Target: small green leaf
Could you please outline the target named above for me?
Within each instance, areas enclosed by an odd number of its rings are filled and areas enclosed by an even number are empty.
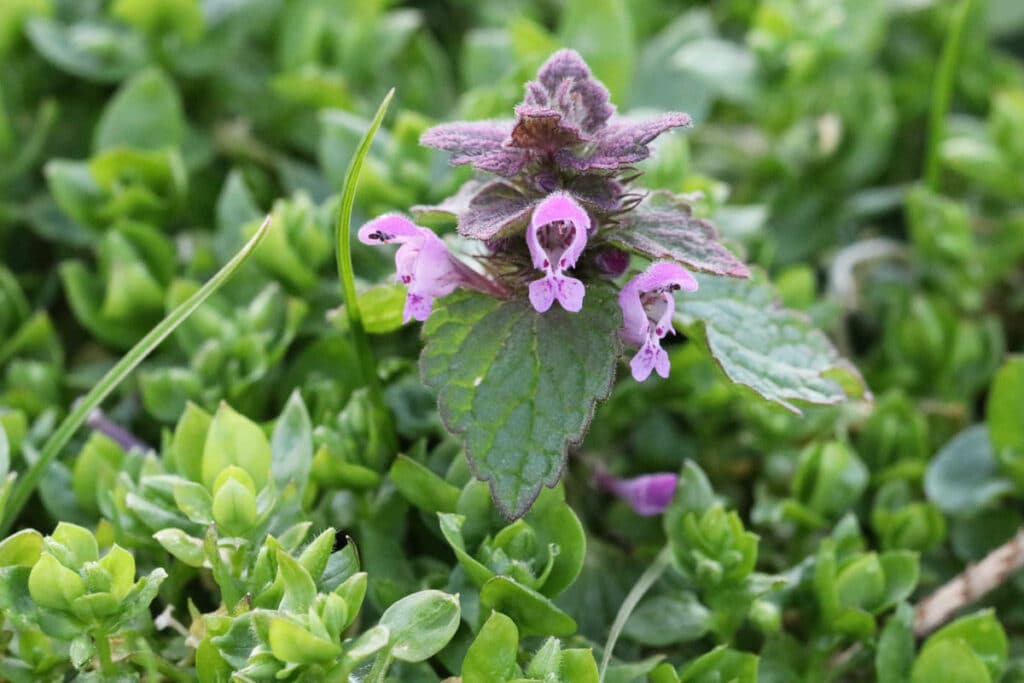
[[[212,418],[207,412],[192,402],[187,402],[185,409],[177,423],[168,454],[172,469],[191,481],[196,482],[202,481],[202,459],[204,447]]]
[[[577,683],[599,683],[599,669],[591,649],[566,649],[562,651],[559,672],[559,676],[562,681]]]
[[[150,605],[156,597],[161,584],[167,577],[167,572],[161,568],[157,568],[139,580],[128,594],[120,601],[117,616],[107,624],[107,629],[112,632],[118,630],[141,614],[144,610],[148,610]]]
[[[29,591],[34,601],[41,606],[57,610],[68,610],[72,601],[82,595],[85,590],[84,584],[78,573],[62,565],[54,556],[45,551],[33,567],[29,576]]]
[[[277,554],[278,570],[278,579],[284,584],[284,596],[280,605],[280,610],[304,613],[313,603],[316,597],[316,588],[313,578],[297,560],[280,550]]]
[[[720,646],[688,663],[679,673],[680,683],[717,683],[725,681],[732,683],[757,683],[758,657],[752,654],[729,649],[724,646]]]
[[[1024,457],[1024,357],[1016,357],[1009,360],[1000,368],[994,379],[988,397],[986,412],[986,421],[993,448],[1000,462],[1004,465],[1020,486],[1024,486],[1024,465],[1020,464]]]
[[[269,645],[275,657],[281,661],[308,664],[324,663],[332,661],[342,652],[340,645],[315,636],[291,620],[283,617],[276,617],[271,620],[269,631]]]
[[[991,609],[962,617],[936,631],[927,641],[925,649],[943,641],[960,641],[969,646],[972,651],[986,666],[993,681],[997,680],[1006,666],[1008,653],[1008,643],[1005,630]]]
[[[257,519],[257,502],[253,490],[237,477],[229,475],[217,488],[217,493],[213,496],[212,517],[217,524],[227,535],[244,536],[253,528]]]
[[[406,295],[406,287],[399,285],[380,285],[369,289],[361,293],[358,298],[358,304],[366,332],[370,334],[384,334],[392,332],[400,328],[403,323],[403,317]]]
[[[128,551],[118,545],[114,544],[104,557],[99,560],[98,564],[109,573],[111,579],[110,592],[118,599],[124,598],[132,588],[135,582],[136,565],[134,556]]]
[[[51,538],[66,547],[70,554],[69,559],[73,566],[80,566],[86,562],[97,561],[99,554],[98,546],[95,536],[88,530],[80,526],[66,522],[60,522],[51,534]]]
[[[32,567],[39,559],[43,549],[43,537],[39,532],[32,529],[23,529],[0,541],[0,567],[19,566]]]
[[[202,541],[190,536],[180,529],[168,528],[157,532],[152,535],[161,546],[177,559],[190,566],[199,568],[205,565],[205,553]]]
[[[886,624],[879,638],[875,658],[875,666],[878,683],[904,683],[909,679],[914,657],[914,638],[912,630],[914,612],[910,606],[905,603],[900,605]]]
[[[120,146],[144,149],[157,149],[180,146],[184,140],[186,127],[180,98],[172,81],[158,69],[146,69],[123,84],[105,108],[96,128],[93,147],[97,151]]]
[[[191,520],[200,524],[206,525],[213,521],[213,499],[209,491],[199,483],[181,480],[175,483],[173,489],[174,500],[179,509]]]
[[[924,489],[929,499],[947,514],[968,515],[976,513],[1012,491],[1014,486],[1007,480],[999,476],[988,432],[983,425],[974,425],[961,432],[941,448],[929,464],[924,480]]]
[[[380,624],[388,628],[391,636],[391,654],[396,659],[408,662],[424,661],[442,649],[453,637],[460,623],[460,609],[458,597],[434,590],[425,590],[407,596],[391,605],[380,618]]]
[[[488,581],[480,591],[480,601],[482,606],[509,615],[519,627],[523,636],[541,635],[566,636],[575,633],[577,628],[575,620],[559,608],[545,596],[504,576],[496,576]]]
[[[803,401],[815,404],[835,404],[852,397],[869,395],[860,375],[839,354],[825,335],[814,327],[804,314],[780,307],[773,290],[762,273],[755,271],[749,279],[702,275],[698,276],[699,290],[678,297],[677,318],[688,332],[703,329],[710,352],[731,381],[749,387],[763,397],[798,414],[802,413],[793,401]]]
[[[68,26],[46,18],[38,17],[29,21],[26,26],[26,34],[34,47],[47,60],[65,72],[90,80],[102,82],[117,82],[142,68],[146,61],[146,48],[140,35],[127,28],[84,22]]]
[[[643,600],[632,613],[623,630],[623,636],[645,646],[652,647],[662,647],[677,643],[686,643],[700,638],[707,633],[710,627],[712,614],[696,598],[692,593],[682,592],[677,594],[650,596]]]
[[[337,532],[332,528],[328,528],[321,533],[308,545],[304,548],[298,559],[299,564],[303,567],[314,580],[319,578],[324,572],[332,552]]]
[[[439,512],[450,513],[455,510],[461,490],[449,483],[427,468],[403,454],[399,454],[389,472],[389,476],[402,495],[416,507],[429,513]]]
[[[464,659],[461,672],[463,683],[499,683],[516,677],[519,673],[517,662],[519,636],[515,623],[507,615],[494,611],[486,621],[469,648]]]
[[[539,546],[548,547],[555,545],[559,548],[549,574],[538,590],[543,594],[551,598],[558,596],[573,583],[582,570],[586,555],[586,535],[580,520],[572,509],[565,501],[564,487],[558,485],[552,489],[544,489],[525,518],[534,531]]]
[[[298,498],[301,499],[308,481],[313,459],[313,446],[312,427],[306,405],[297,390],[290,397],[274,428],[270,443],[270,450],[272,455],[271,468],[278,490],[283,491],[290,486],[294,487]]]
[[[250,475],[257,491],[262,489],[269,478],[272,458],[270,444],[263,430],[253,422],[232,409],[227,403],[221,403],[210,425],[203,451],[202,472],[202,483],[212,489],[214,482],[224,469],[232,465],[238,466]]]
[[[914,664],[910,679],[911,683],[992,683],[992,679],[984,663],[962,639],[944,639],[931,644],[926,644]]]
[[[594,284],[588,289],[581,313],[570,313],[558,307],[539,315],[524,297],[505,301],[474,292],[457,292],[438,304],[423,328],[427,344],[420,359],[423,380],[439,393],[439,411],[448,430],[462,437],[474,474],[489,482],[497,506],[509,519],[523,516],[544,486],[555,486],[563,470],[568,447],[584,437],[597,401],[608,397],[619,351],[618,329],[621,325],[621,313],[611,289]]]

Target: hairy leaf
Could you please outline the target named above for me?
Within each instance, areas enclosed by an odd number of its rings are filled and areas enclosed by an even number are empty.
[[[793,401],[802,401],[814,404],[836,404],[850,397],[870,396],[863,380],[852,366],[842,357],[823,333],[815,328],[802,313],[783,308],[762,275],[741,279],[705,275],[699,278],[699,290],[680,297],[677,317],[684,328],[693,331],[702,326],[711,353],[731,381],[751,388],[762,396],[798,414],[801,412]]]
[[[574,314],[557,307],[538,315],[524,298],[502,302],[473,292],[460,292],[441,302],[427,322],[423,331],[428,343],[421,357],[421,371],[425,382],[439,393],[439,410],[447,429],[463,438],[471,465],[477,477],[489,481],[497,507],[510,519],[524,515],[544,485],[553,486],[561,475],[568,447],[584,437],[597,401],[608,397],[619,349],[617,334],[622,319],[612,292],[593,285],[587,292],[582,312]]]

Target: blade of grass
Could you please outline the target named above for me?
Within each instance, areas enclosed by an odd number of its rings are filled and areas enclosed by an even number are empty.
[[[385,96],[349,164],[342,191],[335,234],[337,263],[345,308],[359,363],[364,382],[368,388],[372,402],[379,415],[386,416],[390,415],[385,404],[377,370],[376,359],[371,349],[358,305],[351,251],[351,219],[360,172],[375,135],[380,127],[395,91],[393,87]],[[386,430],[389,435],[392,430]]]
[[[231,278],[266,236],[270,226],[269,215],[255,234],[236,255],[199,290],[175,309],[124,355],[76,405],[59,425],[43,446],[39,457],[17,481],[10,500],[3,513],[3,521],[0,525],[0,538],[5,537],[51,463],[94,409],[168,336],[204,302]]]
[[[671,548],[667,545],[638,579],[624,600],[612,624],[604,649],[599,674],[599,683],[604,683],[608,668],[618,639],[629,618],[643,597],[665,572],[671,563]]]
[[[946,117],[949,109],[965,24],[971,10],[973,0],[961,0],[960,4],[955,8],[942,50],[930,104],[928,134],[924,176],[927,187],[934,192],[938,192],[941,174],[941,164],[940,151],[945,132]]]

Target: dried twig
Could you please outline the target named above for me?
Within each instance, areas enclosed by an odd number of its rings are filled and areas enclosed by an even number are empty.
[[[961,608],[974,603],[1007,581],[1013,574],[1024,566],[1024,528],[1022,528],[1008,541],[991,552],[977,564],[968,566],[965,570],[920,602],[915,609],[914,636],[922,637],[939,627]]]

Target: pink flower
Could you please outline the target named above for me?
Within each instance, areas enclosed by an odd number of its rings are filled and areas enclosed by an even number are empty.
[[[677,486],[678,476],[671,473],[658,473],[629,478],[619,478],[605,472],[599,472],[596,477],[598,486],[625,501],[634,511],[643,516],[652,516],[662,513],[672,501]]]
[[[545,198],[534,210],[526,235],[527,243],[535,268],[544,271],[545,276],[529,285],[529,299],[535,310],[542,313],[548,310],[556,299],[566,311],[577,312],[581,310],[585,291],[583,283],[577,279],[564,275],[564,271],[574,267],[586,244],[591,222],[587,212],[567,194],[555,193]]]
[[[446,296],[465,283],[467,267],[456,260],[439,237],[430,229],[418,226],[408,219],[398,214],[386,214],[366,223],[357,234],[362,243],[374,245],[397,243],[401,245],[395,255],[396,281],[407,286],[408,290],[404,312],[404,322],[411,320],[424,321],[429,316],[434,299]]]
[[[646,380],[654,369],[663,378],[668,377],[670,366],[668,355],[661,346],[661,341],[668,333],[673,333],[672,320],[675,310],[674,291],[681,289],[692,292],[698,288],[697,280],[685,269],[675,263],[659,262],[651,265],[646,271],[630,280],[620,293],[618,301],[623,314],[624,323],[620,335],[624,341],[641,347],[630,362],[633,378],[641,382]]]

